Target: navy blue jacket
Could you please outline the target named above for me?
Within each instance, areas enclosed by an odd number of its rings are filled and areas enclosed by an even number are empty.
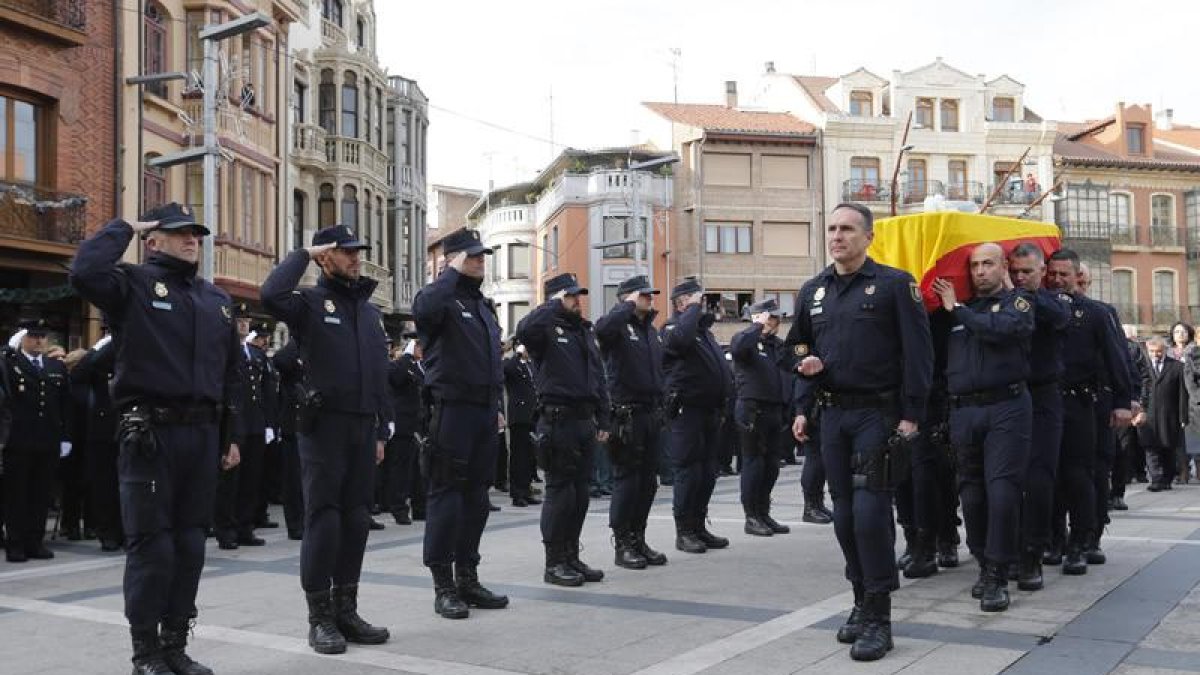
[[[1033,297],[1035,323],[1031,346],[1031,373],[1029,379],[1032,384],[1040,384],[1050,382],[1060,383],[1063,373],[1063,354],[1065,331],[1071,315],[1071,310],[1068,296],[1045,289],[1038,289]]]
[[[916,283],[907,272],[883,265],[869,258],[855,274],[841,279],[832,264],[804,284],[797,297],[797,314],[784,344],[781,367],[793,372],[804,357],[811,354],[822,359],[824,370],[814,377],[801,377],[797,390],[800,409],[807,410],[816,388],[842,393],[873,393],[892,391],[899,393],[901,419],[917,422],[923,421],[930,388],[933,359],[929,322]]]
[[[533,425],[536,420],[537,396],[534,378],[535,365],[531,360],[523,362],[517,355],[504,360],[503,368],[507,401],[506,421],[508,426],[519,425]]]
[[[730,353],[733,359],[737,398],[782,405],[790,402],[790,395],[785,396],[785,391],[790,394],[792,388],[790,376],[778,368],[778,361],[783,348],[781,339],[774,335],[763,335],[761,324],[754,323],[734,336],[730,343]]]
[[[516,333],[517,339],[526,346],[536,366],[535,381],[539,402],[543,405],[586,403],[596,406],[596,420],[599,431],[607,431],[609,427],[610,409],[607,385],[599,351],[590,322],[564,308],[560,300],[551,300],[534,309],[519,322]]]
[[[376,416],[377,438],[387,438],[387,424],[392,418],[387,381],[387,337],[380,311],[369,302],[377,283],[373,280],[362,276],[351,285],[323,274],[315,287],[295,290],[311,258],[305,248],[293,252],[274,269],[262,285],[261,292],[264,308],[277,319],[285,322],[298,344],[301,358],[305,364],[309,385],[321,394],[325,410]]]
[[[1034,304],[1022,291],[1002,290],[997,295],[976,297],[950,311],[955,323],[950,327],[947,348],[947,387],[950,395],[960,395],[996,389],[1007,385],[1025,382],[1029,378],[1031,339],[1034,329]]]
[[[62,361],[41,356],[42,368],[38,371],[21,351],[5,348],[4,353],[4,367],[8,370],[7,378],[12,387],[6,403],[12,415],[12,424],[9,442],[11,446],[41,450],[53,446],[55,453],[61,441],[73,441],[74,406],[68,373]]]
[[[94,443],[111,443],[115,441],[117,430],[117,415],[113,403],[110,387],[115,365],[115,344],[110,341],[99,349],[90,349],[75,366],[70,375],[72,380],[87,389],[87,418],[84,424],[84,440]]]
[[[480,291],[481,279],[472,279],[448,266],[434,281],[420,290],[413,301],[413,312],[419,339],[423,348],[426,383],[434,400],[466,402],[498,407],[503,384],[500,331],[493,305]]]
[[[233,319],[230,296],[223,290],[196,275],[196,265],[162,254],[152,254],[140,266],[120,262],[135,232],[125,220],[110,221],[93,236],[81,243],[71,268],[70,282],[80,295],[103,311],[110,322],[116,355],[112,389],[115,404],[119,410],[137,401],[166,405],[222,404],[230,419],[231,442],[237,442],[243,389],[240,342]]]
[[[390,362],[388,378],[393,400],[396,437],[412,438],[412,435],[420,430],[420,418],[422,403],[421,394],[424,384],[424,374],[419,363],[412,355],[404,354],[400,358]]]
[[[638,319],[633,302],[623,301],[615,304],[611,310],[596,322],[595,331],[608,376],[610,396],[614,404],[638,403],[648,405],[658,404],[664,395],[663,340],[652,324],[658,313],[652,309],[644,318]]]
[[[1110,414],[1116,401],[1115,396],[1111,396],[1113,389],[1107,373],[1102,371],[1099,375],[1102,390],[1097,401],[1097,411],[1105,415]],[[1111,320],[1107,324],[1111,333],[1109,338],[1120,344],[1124,343],[1126,339],[1120,325],[1120,316],[1112,305],[1096,299],[1090,299],[1096,304],[1103,308]],[[1129,377],[1129,394],[1131,400],[1141,400],[1141,382],[1138,369],[1131,355],[1126,361]]]
[[[1129,409],[1132,399],[1130,368],[1131,359],[1124,344],[1125,340],[1112,316],[1105,307],[1081,294],[1069,294],[1072,314],[1065,333],[1064,368],[1063,383],[1069,386],[1089,385],[1098,387],[1106,385],[1112,388],[1114,407]]]
[[[304,362],[300,355],[299,346],[293,336],[284,347],[276,351],[271,360],[279,381],[279,394],[276,422],[279,426],[281,435],[294,436],[298,427],[298,420],[307,384]]]
[[[666,387],[668,392],[677,393],[686,405],[711,408],[724,408],[732,393],[731,375],[722,350],[710,329],[715,320],[714,316],[703,312],[700,304],[695,304],[676,314],[665,324],[661,333],[664,347],[663,365],[666,376]]]
[[[278,374],[264,351],[253,345],[245,344],[242,353],[248,352],[249,356],[245,360],[243,365],[246,375],[246,394],[244,400],[243,427],[244,435],[263,435],[267,427],[278,428],[278,403],[279,389]]]

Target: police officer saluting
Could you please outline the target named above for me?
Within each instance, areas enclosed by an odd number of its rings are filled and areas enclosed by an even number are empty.
[[[741,438],[741,498],[746,520],[744,530],[748,535],[763,536],[790,532],[789,528],[776,522],[770,515],[770,496],[779,474],[779,464],[774,449],[779,446],[784,408],[790,404],[790,396],[785,398],[784,392],[792,389],[783,385],[785,375],[777,365],[781,355],[782,342],[776,335],[780,321],[779,306],[773,298],[752,305],[749,309],[752,324],[731,339],[730,350],[733,359],[737,397],[734,420]]]
[[[980,581],[972,591],[984,612],[1004,611],[1010,603],[1007,588],[1008,566],[1017,560],[1017,538],[1023,484],[1029,449],[1033,409],[1028,389],[1030,340],[1035,326],[1031,301],[1020,292],[1012,290],[1003,249],[995,243],[977,245],[970,255],[970,273],[974,296],[965,305],[958,302],[952,282],[939,278],[932,283],[945,311],[953,316],[948,342],[947,383],[950,406],[950,439],[958,458],[959,489],[970,552],[980,561]]]
[[[288,325],[306,365],[309,387],[302,407],[298,438],[305,512],[304,534],[301,546],[301,579],[309,610],[309,644],[317,653],[334,654],[346,651],[347,643],[382,644],[390,637],[387,629],[370,625],[357,614],[358,585],[368,534],[376,464],[382,460],[391,416],[387,387],[387,339],[380,311],[369,302],[377,282],[360,275],[360,251],[369,248],[342,224],[316,231],[310,247],[292,252],[266,279],[260,292],[265,310]],[[315,287],[295,290],[310,261],[316,262],[322,272]]]
[[[507,607],[509,598],[492,593],[478,582],[479,543],[489,515],[488,490],[493,481],[497,461],[500,396],[503,382],[499,328],[491,301],[479,290],[484,276],[484,256],[493,252],[480,243],[478,231],[462,229],[447,234],[441,241],[447,267],[414,297],[413,312],[419,338],[424,348],[425,380],[431,406],[422,464],[429,485],[423,559],[432,572],[435,588],[435,611],[445,618],[460,619],[469,616],[469,606],[497,609]]]
[[[872,261],[866,253],[873,236],[873,214],[862,205],[842,203],[830,213],[826,234],[828,251],[834,263],[805,284],[798,295],[796,319],[786,339],[782,366],[802,375],[797,386],[798,410],[808,410],[812,398],[821,405],[820,440],[834,508],[835,532],[847,563],[846,575],[852,583],[856,600],[848,621],[837,633],[839,642],[852,643],[851,658],[864,661],[879,660],[891,649],[890,592],[898,587],[891,509],[892,489],[904,475],[902,452],[890,452],[889,440],[914,435],[924,415],[930,384],[933,354],[927,318],[918,288],[910,274]],[[793,424],[793,435],[802,442],[807,436],[808,417],[798,414]]]
[[[687,553],[702,553],[729,546],[728,539],[716,536],[707,530],[705,521],[718,470],[720,428],[731,389],[730,374],[724,355],[710,329],[716,319],[703,309],[703,289],[697,279],[688,279],[673,288],[671,296],[676,314],[667,322],[662,331],[667,388],[666,415],[671,418],[671,434],[668,451],[675,469],[673,496],[676,527],[676,548]]]
[[[608,441],[609,403],[603,367],[590,322],[583,319],[581,297],[589,292],[579,285],[574,274],[563,273],[544,281],[544,293],[548,300],[521,320],[516,333],[518,340],[527,347],[536,367],[535,378],[539,401],[539,415],[535,437],[535,447],[541,466],[546,472],[546,485],[541,517],[541,530],[546,552],[544,582],[564,586],[578,586],[603,579],[603,572],[587,565],[579,559],[579,540],[589,504],[589,487],[595,456],[595,443]]]
[[[148,211],[137,224],[116,219],[80,245],[70,272],[71,285],[86,299],[105,312],[113,331],[115,374],[112,383],[114,402],[120,412],[118,469],[121,486],[121,512],[128,553],[124,579],[125,613],[132,629],[134,674],[211,674],[211,670],[193,661],[185,652],[189,623],[197,614],[195,599],[204,558],[205,530],[211,519],[219,464],[237,465],[236,432],[241,389],[240,352],[228,294],[196,275],[201,239],[211,233],[182,206],[172,203]],[[136,233],[146,237],[149,253],[143,265],[121,264],[121,257]]]
[[[660,433],[663,423],[663,405],[664,383],[662,338],[652,324],[658,313],[652,306],[653,298],[660,291],[652,288],[646,275],[636,275],[622,282],[617,289],[618,302],[596,323],[595,332],[605,362],[613,411],[613,429],[608,442],[608,449],[614,469],[614,485],[609,514],[615,545],[615,564],[628,569],[643,569],[648,565],[664,565],[668,561],[665,555],[649,547],[645,539],[648,517],[657,489],[657,469]]]

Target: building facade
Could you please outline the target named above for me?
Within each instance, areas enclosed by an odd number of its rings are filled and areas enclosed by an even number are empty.
[[[1057,221],[1063,233],[1064,245],[1076,250],[1092,270],[1092,294],[1115,305],[1123,323],[1134,326],[1140,334],[1166,333],[1174,321],[1200,321],[1200,128],[1174,125],[1172,110],[1156,117],[1151,106],[1118,103],[1113,114],[1101,120],[1081,123],[1062,122],[1055,146],[1055,175],[1064,185],[1063,199],[1057,202]]]
[[[402,315],[410,316],[412,299],[426,280],[425,259],[428,204],[427,199],[427,164],[428,100],[416,81],[398,76],[388,78],[386,109],[387,146],[389,157],[389,183],[391,190],[387,219],[392,248],[396,252],[391,269],[395,278],[397,307]]]
[[[725,105],[650,103],[644,105],[658,118],[654,141],[674,147],[681,159],[674,188],[676,228],[670,232],[667,277],[674,283],[686,276],[699,276],[707,291],[706,302],[719,319],[713,331],[723,343],[739,330],[747,306],[766,297],[774,297],[788,316],[794,314],[794,297],[801,284],[822,268],[821,145],[816,127],[789,114],[746,109],[738,106],[736,83],[727,82]]]
[[[516,184],[493,190],[480,197],[464,215],[474,229],[478,230],[483,244],[493,249],[494,253],[488,264],[483,290],[495,302],[503,336],[507,337],[515,332],[516,325],[534,306],[538,295],[535,290],[534,255],[537,236],[537,211],[533,197],[537,194],[535,184],[530,182]]]
[[[0,328],[7,336],[21,317],[34,316],[49,319],[53,340],[69,348],[80,346],[87,331],[86,306],[67,285],[66,267],[83,237],[118,213],[119,192],[117,152],[121,122],[115,100],[117,64],[115,58],[121,38],[118,27],[123,12],[100,0],[64,0],[52,3],[29,0],[0,0]]]

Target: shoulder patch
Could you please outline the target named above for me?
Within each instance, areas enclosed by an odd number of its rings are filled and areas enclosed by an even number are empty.
[[[915,282],[909,282],[910,293],[912,298],[914,302],[921,303],[921,294],[920,290],[918,286]]]
[[[1015,308],[1019,311],[1024,312],[1028,312],[1030,308],[1029,302],[1023,297],[1017,297],[1014,303]]]
[[[670,331],[675,329],[677,325],[673,324],[669,324],[665,326],[665,330],[666,330]]]
[[[803,343],[800,343],[794,346],[794,354],[797,356],[806,356],[809,352],[809,348],[807,344]]]

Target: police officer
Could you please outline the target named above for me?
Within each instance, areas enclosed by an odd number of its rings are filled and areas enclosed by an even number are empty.
[[[826,234],[828,251],[834,263],[805,284],[799,292],[796,319],[786,340],[782,365],[801,374],[797,407],[805,411],[813,399],[820,400],[822,453],[834,506],[835,532],[847,563],[846,572],[857,598],[849,619],[838,633],[839,642],[854,643],[850,656],[856,660],[877,660],[892,648],[890,617],[890,592],[898,587],[891,516],[891,480],[886,467],[893,453],[883,453],[893,435],[908,437],[916,433],[925,409],[932,367],[932,350],[927,318],[917,286],[909,274],[877,263],[866,255],[873,236],[873,214],[858,204],[839,204],[829,215]],[[801,414],[794,420],[792,432],[802,442],[807,435],[807,417]]]
[[[85,427],[85,441],[87,445],[87,467],[90,482],[89,489],[96,532],[103,552],[114,552],[120,549],[123,539],[120,514],[119,487],[117,476],[117,416],[112,399],[110,385],[114,374],[116,350],[110,334],[105,334],[76,365],[71,374],[71,379],[86,388],[88,400]]]
[[[423,559],[432,572],[435,588],[435,611],[447,619],[467,618],[470,606],[499,609],[508,606],[508,597],[493,594],[478,582],[479,543],[489,515],[488,489],[495,473],[498,429],[501,425],[500,398],[503,381],[499,330],[493,303],[480,292],[485,269],[484,256],[493,252],[481,244],[478,232],[463,228],[447,234],[441,241],[447,267],[414,298],[413,313],[420,342],[424,348],[426,383],[430,407],[422,465],[429,484]]]
[[[733,422],[740,433],[741,465],[741,499],[745,515],[744,531],[749,535],[764,536],[790,532],[789,528],[778,523],[770,516],[770,496],[779,474],[779,462],[775,452],[783,427],[781,423],[784,409],[790,407],[790,396],[785,397],[783,381],[786,375],[777,366],[783,344],[776,334],[780,321],[779,306],[773,298],[753,304],[749,309],[752,324],[731,338],[730,348],[734,369],[737,398]]]
[[[1047,275],[1049,288],[1067,296],[1072,314],[1065,332],[1064,368],[1062,380],[1063,404],[1063,433],[1057,478],[1059,495],[1072,523],[1063,568],[1063,574],[1076,575],[1087,574],[1087,562],[1083,552],[1097,535],[1095,477],[1097,450],[1095,403],[1104,381],[1111,387],[1113,407],[1108,424],[1119,429],[1130,424],[1132,396],[1127,354],[1111,315],[1102,307],[1078,291],[1079,257],[1071,249],[1061,249],[1050,256]]]
[[[534,381],[534,366],[524,345],[517,344],[511,357],[504,360],[503,369],[505,386],[506,416],[510,456],[509,489],[513,506],[524,507],[543,503],[533,493],[531,483],[534,466],[534,453],[531,436],[536,418],[537,397]]]
[[[121,512],[128,554],[124,579],[125,613],[132,630],[134,673],[206,675],[213,671],[193,661],[185,652],[189,623],[197,614],[195,599],[204,558],[205,529],[212,517],[218,465],[233,466],[238,462],[237,433],[241,388],[240,351],[228,293],[196,275],[202,237],[211,233],[182,206],[172,203],[148,211],[138,223],[115,219],[80,245],[71,269],[71,286],[106,315],[112,328],[116,368],[111,387],[116,408],[120,410],[118,471],[121,487]],[[135,233],[145,236],[149,253],[143,265],[126,264],[120,261]]]
[[[969,265],[973,297],[964,304],[958,302],[952,282],[939,278],[932,283],[944,310],[954,317],[948,340],[947,384],[950,407],[950,440],[958,455],[959,493],[966,525],[968,548],[980,563],[979,597],[982,612],[1004,611],[1009,606],[1008,566],[1017,560],[1017,540],[1023,480],[1028,459],[1032,419],[1032,404],[1028,389],[1030,343],[1034,328],[1033,303],[1021,292],[1013,290],[1003,249],[995,243],[979,244],[970,254]]]
[[[402,525],[412,524],[409,499],[418,499],[413,494],[422,490],[419,472],[415,434],[419,431],[419,418],[421,411],[421,391],[424,385],[424,372],[421,365],[422,352],[415,333],[406,333],[401,337],[408,341],[389,365],[389,380],[394,408],[395,432],[388,443],[388,452],[392,454],[390,469],[385,481],[385,504],[390,510],[396,523]]]
[[[44,318],[22,320],[18,327],[26,331],[17,348],[5,350],[4,363],[10,388],[7,405],[11,411],[12,425],[8,443],[4,450],[4,506],[7,522],[6,557],[9,562],[24,562],[28,559],[49,559],[55,556],[44,544],[45,526],[56,470],[60,459],[71,452],[70,430],[73,422],[68,374],[62,360],[46,357],[48,323]]]
[[[669,456],[674,467],[673,494],[677,549],[689,553],[704,553],[709,549],[726,548],[729,544],[728,539],[716,536],[707,530],[705,521],[718,470],[719,440],[727,399],[732,392],[730,370],[720,346],[710,329],[716,318],[704,310],[703,289],[698,280],[688,279],[672,288],[671,299],[676,313],[664,326],[662,332],[667,394],[666,415],[670,420]]]
[[[1032,404],[1032,439],[1027,466],[1021,515],[1021,547],[1017,582],[1019,590],[1034,591],[1043,588],[1042,554],[1050,546],[1050,531],[1063,426],[1063,399],[1060,387],[1063,371],[1063,348],[1064,332],[1071,315],[1069,302],[1065,295],[1043,288],[1046,266],[1043,252],[1037,245],[1026,242],[1015,247],[1009,255],[1009,274],[1015,287],[1032,294],[1035,324],[1031,342],[1029,386]]]
[[[301,407],[307,388],[307,379],[299,346],[293,336],[287,344],[273,355],[272,362],[279,379],[278,421],[280,433],[280,452],[282,468],[284,520],[289,540],[302,540],[304,524],[304,506],[297,434]]]
[[[621,282],[617,289],[618,302],[596,323],[595,331],[608,375],[609,393],[613,408],[613,429],[607,446],[613,465],[613,495],[610,503],[609,518],[614,540],[616,565],[629,569],[643,569],[649,565],[665,565],[666,555],[649,547],[645,539],[648,518],[657,489],[656,471],[659,453],[659,431],[663,424],[663,402],[664,384],[662,339],[653,324],[658,312],[653,306],[653,297],[660,292],[651,286],[646,275],[636,275]]]
[[[357,612],[358,586],[368,533],[376,464],[382,460],[392,414],[388,400],[386,336],[380,311],[369,302],[377,281],[360,275],[360,254],[368,247],[344,224],[317,230],[309,247],[293,251],[263,282],[261,293],[264,308],[277,319],[286,322],[297,342],[307,370],[309,388],[303,406],[298,439],[305,507],[304,536],[301,545],[301,581],[309,608],[309,645],[320,654],[344,653],[348,642],[379,645],[389,639],[388,629],[369,625]],[[295,290],[311,261],[317,263],[322,272],[316,286]]]
[[[548,300],[521,320],[516,331],[517,339],[527,347],[536,367],[536,386],[539,402],[535,447],[539,462],[546,474],[546,486],[541,518],[541,530],[546,553],[544,582],[555,585],[574,586],[603,580],[603,572],[582,562],[579,557],[579,540],[589,504],[589,482],[594,468],[595,442],[607,442],[609,435],[609,399],[603,368],[590,321],[583,319],[581,297],[589,291],[580,286],[574,274],[563,273],[546,280],[542,287]]]

